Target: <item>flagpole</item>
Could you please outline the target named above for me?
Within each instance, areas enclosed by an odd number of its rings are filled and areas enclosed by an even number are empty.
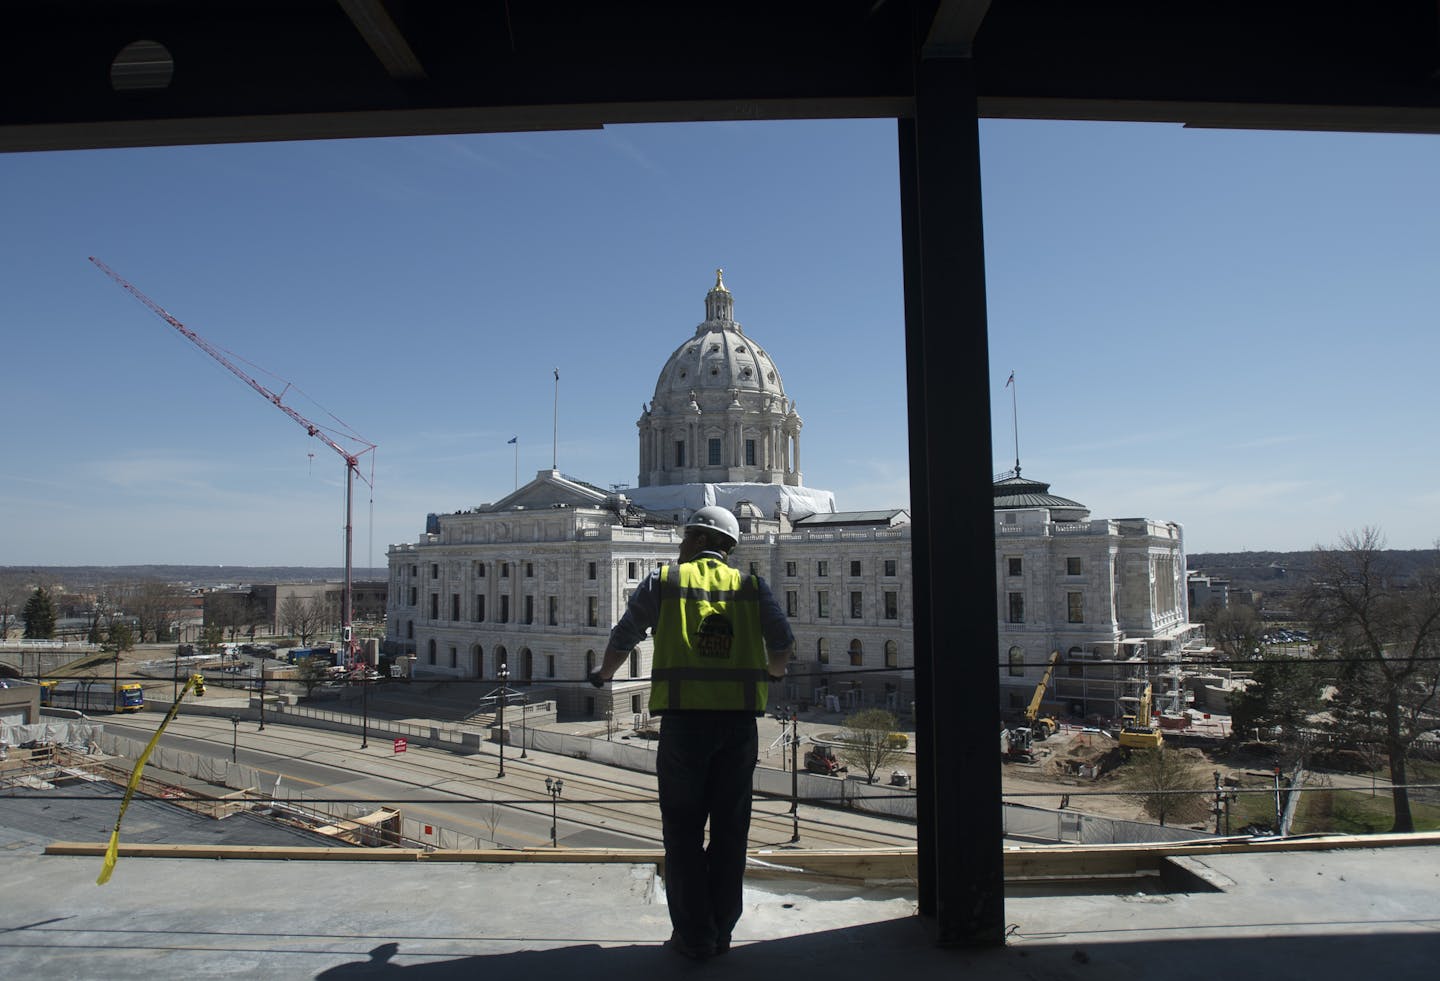
[[[518,491],[518,436],[510,442],[515,445],[514,484],[514,489]]]
[[[1017,478],[1020,473],[1020,456],[1018,448],[1018,385],[1015,381],[1015,373],[1012,369],[1006,386],[1012,389],[1012,422],[1014,437],[1015,459],[1015,471]]]
[[[559,377],[558,366],[554,370],[554,403],[552,415],[553,421],[552,454],[552,470],[558,470],[558,387]]]

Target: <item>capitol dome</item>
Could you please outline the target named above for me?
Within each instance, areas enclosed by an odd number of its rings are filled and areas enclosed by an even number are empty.
[[[733,297],[723,283],[723,270],[716,270],[716,285],[706,296],[706,320],[696,327],[694,334],[672,353],[659,374],[654,395],[657,404],[684,406],[694,394],[698,405],[722,408],[730,403],[736,393],[763,393],[777,399],[784,400],[783,382],[775,365],[765,350],[744,334],[743,327],[733,319]]]
[[[706,316],[687,340],[674,350],[659,373],[652,402],[644,407],[637,425],[640,431],[639,487],[703,483],[754,483],[802,486],[798,443],[803,424],[793,403],[785,394],[779,370],[762,346],[746,335],[734,316],[734,298],[723,282],[723,270],[716,270],[715,284],[705,297]]]

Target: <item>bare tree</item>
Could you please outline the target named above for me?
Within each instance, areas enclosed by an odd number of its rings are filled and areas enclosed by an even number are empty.
[[[235,641],[239,635],[250,623],[252,618],[250,597],[244,592],[234,591],[221,593],[210,593],[206,598],[204,615],[207,628],[211,625],[218,626],[227,633],[230,641]]]
[[[1264,631],[1263,623],[1253,607],[1246,605],[1222,606],[1213,603],[1202,612],[1201,617],[1206,626],[1206,636],[1230,661],[1244,661],[1255,657],[1260,653]]]
[[[305,599],[293,594],[282,600],[277,614],[282,630],[298,638],[302,647],[307,646],[311,638],[318,634],[327,621],[327,607],[322,598],[316,597]]]
[[[1209,776],[1204,767],[1184,755],[1183,751],[1162,744],[1159,748],[1140,751],[1133,754],[1126,768],[1127,798],[1141,806],[1146,814],[1156,819],[1163,826],[1169,821],[1188,823],[1203,819],[1209,811]]]
[[[298,660],[296,667],[296,679],[304,688],[307,699],[313,694],[313,690],[329,678],[328,666],[320,657],[306,657]]]
[[[6,639],[12,629],[18,625],[20,614],[31,594],[32,590],[20,576],[7,574],[0,578],[0,640]]]
[[[893,714],[882,709],[865,709],[846,718],[838,753],[841,759],[866,773],[868,783],[873,784],[879,771],[897,761],[903,754],[903,743],[893,735],[898,722]]]
[[[143,643],[147,634],[158,643],[171,635],[178,618],[177,611],[183,601],[183,594],[179,588],[167,583],[152,581],[131,586],[126,597],[126,609],[137,618],[138,640]]]
[[[1302,598],[1318,650],[1338,659],[1331,708],[1335,728],[1354,742],[1374,741],[1383,747],[1388,759],[1392,789],[1395,832],[1412,832],[1414,827],[1407,784],[1407,757],[1413,744],[1427,729],[1435,727],[1440,687],[1440,567],[1435,562],[1402,578],[1394,573],[1378,529],[1369,528],[1343,536],[1337,548],[1316,548],[1314,582]]]

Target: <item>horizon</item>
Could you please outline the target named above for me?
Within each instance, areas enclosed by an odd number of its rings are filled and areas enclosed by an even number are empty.
[[[635,421],[667,356],[694,332],[715,267],[723,267],[743,329],[771,354],[803,419],[804,484],[835,492],[841,511],[909,507],[898,187],[893,120],[617,125],[594,131],[0,154],[11,234],[1,246],[14,283],[0,303],[13,331],[11,396],[28,421],[9,430],[12,466],[0,480],[0,533],[8,566],[198,565],[195,554],[225,555],[227,566],[342,566],[344,473],[340,460],[88,264],[93,254],[313,420],[341,425],[324,407],[376,444],[374,500],[356,483],[355,565],[384,569],[386,545],[416,541],[428,513],[451,513],[500,499],[549,465],[600,487],[636,482]],[[1133,514],[1181,524],[1187,553],[1308,550],[1373,525],[1399,550],[1428,549],[1440,464],[1411,450],[1427,433],[1390,422],[1434,418],[1436,276],[1440,141],[1412,135],[1196,131],[1172,125],[982,120],[994,473],[1014,466],[1016,430],[1023,471],[1102,518]],[[1405,481],[1378,480],[1404,460]]]

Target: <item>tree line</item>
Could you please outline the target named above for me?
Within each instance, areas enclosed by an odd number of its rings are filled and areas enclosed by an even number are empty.
[[[1309,628],[1309,648],[1296,649],[1264,643],[1266,628],[1252,608],[1241,606],[1208,612],[1209,641],[1249,679],[1231,705],[1235,735],[1243,740],[1255,733],[1277,742],[1302,762],[1333,746],[1389,771],[1395,832],[1414,831],[1409,782],[1413,751],[1428,732],[1440,729],[1440,563],[1431,552],[1427,563],[1397,562],[1378,529],[1368,528],[1343,536],[1335,547],[1318,547],[1311,555],[1311,577],[1297,591],[1296,611]]]

